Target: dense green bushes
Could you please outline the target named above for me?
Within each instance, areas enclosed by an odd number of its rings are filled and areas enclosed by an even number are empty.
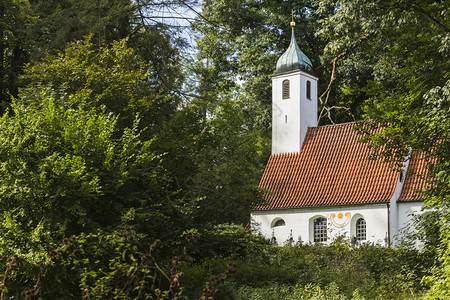
[[[185,288],[184,294],[193,300],[201,295],[203,287],[202,282],[210,277],[226,273],[228,263],[232,261],[236,263],[236,272],[226,274],[225,284],[221,285],[216,295],[216,299],[409,299],[415,295],[421,295],[427,288],[422,282],[422,278],[430,272],[434,262],[431,255],[413,250],[385,248],[366,244],[356,248],[344,243],[336,243],[327,247],[318,245],[289,246],[279,247],[267,244],[259,244],[258,250],[246,256],[214,257],[210,251],[210,258],[194,264],[185,263],[180,266],[185,275],[180,281]],[[250,241],[244,246],[250,249],[255,249],[256,240]]]
[[[1,261],[0,266],[5,270],[3,294],[17,298],[42,299],[78,299],[82,298],[101,299],[198,299],[202,297],[217,299],[409,299],[421,296],[428,289],[421,281],[430,271],[434,264],[433,256],[413,250],[385,248],[367,244],[356,248],[344,243],[335,243],[327,247],[319,245],[285,246],[281,247],[275,246],[248,230],[236,225],[219,225],[208,229],[187,231],[183,234],[184,240],[170,243],[155,241],[150,245],[149,240],[143,237],[135,227],[110,233],[100,231],[90,234],[82,234],[64,240],[61,246],[45,253],[46,260],[34,261],[18,256]]]

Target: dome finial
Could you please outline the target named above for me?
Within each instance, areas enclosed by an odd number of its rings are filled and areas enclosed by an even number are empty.
[[[291,19],[292,17],[290,25],[291,27],[295,27],[296,23],[294,21],[294,11],[292,8],[291,15]]]

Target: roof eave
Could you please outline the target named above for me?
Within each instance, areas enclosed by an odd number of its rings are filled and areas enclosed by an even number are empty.
[[[294,207],[278,208],[258,209],[254,209],[251,211],[278,211],[298,209],[305,209],[326,208],[340,207],[361,206],[366,206],[377,205],[388,204],[391,202],[388,200],[386,201],[381,201],[370,203],[354,203],[346,204],[326,205],[310,206]],[[420,202],[422,201],[418,201],[416,202]]]

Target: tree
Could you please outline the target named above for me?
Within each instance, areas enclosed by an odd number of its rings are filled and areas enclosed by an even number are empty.
[[[145,215],[144,211],[157,214],[161,200],[157,198],[155,191],[156,176],[158,168],[158,159],[149,150],[150,142],[141,141],[137,125],[128,129],[118,129],[116,125],[117,118],[99,109],[80,106],[76,109],[70,106],[73,96],[57,97],[47,91],[41,91],[33,96],[40,100],[40,106],[28,106],[21,102],[14,102],[10,114],[3,115],[0,125],[2,129],[0,134],[1,172],[0,184],[2,192],[0,198],[2,244],[0,248],[4,256],[19,253],[28,253],[39,256],[41,251],[48,250],[60,243],[62,238],[82,232],[94,232],[97,228],[110,229],[117,228],[126,223],[126,217],[131,211],[141,211],[141,218]],[[146,226],[160,228],[156,217],[154,215]]]
[[[133,30],[132,26],[133,16],[136,13],[131,1],[125,0],[87,1],[83,0],[79,1],[68,0],[56,1],[30,0],[32,12],[31,13],[35,19],[29,30],[29,35],[33,45],[31,52],[31,60],[38,60],[44,56],[46,51],[50,51],[53,53],[64,50],[67,43],[84,39],[84,37],[92,34],[94,43],[99,47],[109,44],[113,41],[118,41],[130,36]]]
[[[74,0],[49,1],[45,0],[2,0],[0,4],[0,13],[4,16],[0,22],[0,51],[2,58],[0,65],[0,114],[7,107],[12,97],[17,97],[19,88],[25,86],[17,79],[23,74],[24,66],[31,61],[39,61],[46,57],[47,53],[54,54],[64,51],[68,43],[84,39],[90,35],[93,45],[91,50],[96,51],[116,41],[128,38],[130,45],[144,61],[153,65],[154,77],[168,90],[179,93],[183,79],[180,69],[180,51],[187,46],[176,25],[155,21],[168,17],[163,14],[164,10],[171,10],[178,7],[187,7],[192,10],[191,4],[196,1],[174,1],[170,3],[163,1],[149,1],[111,0],[102,1]]]
[[[129,44],[144,61],[153,64],[155,80],[163,81],[166,89],[175,89],[180,87],[173,82],[183,78],[178,71],[180,60],[178,50],[183,49],[185,44],[179,33],[173,26],[159,22],[147,22],[159,14],[164,17],[159,11],[164,8],[168,9],[183,5],[189,5],[190,1],[175,1],[168,4],[164,2],[150,1],[110,0],[93,2],[88,0],[76,1],[72,0],[56,1],[33,0],[32,4],[33,14],[39,18],[31,26],[29,34],[32,41],[31,56],[32,60],[42,60],[48,50],[52,55],[64,51],[68,43],[83,40],[89,35],[93,44],[92,50],[97,50],[112,43],[128,38]]]
[[[140,129],[147,128],[147,137],[152,137],[166,120],[170,119],[177,107],[179,100],[172,90],[167,90],[156,74],[155,66],[147,63],[140,58],[134,49],[128,47],[126,39],[95,51],[96,46],[89,39],[75,43],[69,44],[64,54],[48,55],[41,62],[37,62],[27,67],[23,79],[31,89],[26,94],[35,93],[35,87],[46,86],[56,91],[60,94],[80,95],[72,99],[90,108],[104,106],[106,110],[119,116],[118,124],[121,128],[132,127],[136,113],[140,116]],[[30,103],[37,101],[32,97],[22,100]],[[179,74],[174,72],[172,78],[176,81]]]
[[[391,142],[403,140],[403,145],[397,144],[392,146],[405,150],[398,154],[404,157],[407,146],[414,146],[423,142],[417,134],[413,134],[423,117],[422,111],[425,107],[430,92],[437,88],[443,88],[446,84],[449,64],[447,59],[449,54],[446,37],[449,32],[442,29],[448,21],[441,12],[446,9],[445,4],[432,1],[420,2],[400,1],[393,3],[386,1],[375,3],[340,1],[335,14],[323,20],[324,27],[319,32],[323,37],[331,39],[324,52],[327,58],[340,57],[336,68],[337,76],[341,76],[347,87],[359,93],[364,93],[368,99],[365,104],[365,118],[380,123],[384,126],[391,124],[390,128],[402,136],[398,139],[391,138]],[[368,76],[362,85],[352,85],[352,79],[360,74],[354,70],[363,64]],[[329,1],[322,1],[320,9],[329,10],[328,5],[334,5]]]
[[[28,1],[12,0],[2,0],[0,3],[0,14],[2,17],[0,20],[0,114],[2,114],[10,101],[10,96],[17,96],[18,90],[18,77],[21,72],[23,64],[28,62],[29,57],[28,53],[29,49],[29,42],[27,38],[26,29],[31,21],[30,11],[31,11]]]
[[[447,298],[449,292],[448,283],[449,228],[450,220],[447,210],[450,189],[449,170],[450,144],[449,127],[450,83],[448,79],[450,67],[450,34],[449,5],[444,1],[340,1],[336,3],[329,1],[320,1],[320,9],[329,11],[331,5],[336,12],[323,20],[323,27],[319,33],[329,40],[325,53],[327,59],[335,58],[337,78],[349,93],[364,94],[367,99],[364,106],[365,125],[370,128],[382,126],[383,130],[376,134],[368,135],[366,139],[372,141],[375,147],[384,147],[383,155],[390,156],[394,155],[402,162],[411,150],[422,151],[430,159],[429,188],[426,204],[442,212],[441,240],[445,241],[441,249],[441,256],[444,266],[433,280],[432,296]],[[359,68],[364,69],[365,79],[359,83],[354,81],[353,77],[357,77]]]
[[[262,150],[267,148],[258,132],[247,129],[244,122],[244,114],[240,106],[229,99],[225,99],[221,102],[208,106],[191,103],[178,112],[171,121],[167,123],[160,135],[156,137],[155,142],[159,147],[160,151],[165,151],[161,164],[170,174],[168,189],[177,192],[179,197],[186,199],[194,214],[192,227],[197,228],[212,224],[233,223],[246,225],[249,221],[250,212],[253,204],[261,199],[257,187],[263,168],[260,157],[266,154]]]

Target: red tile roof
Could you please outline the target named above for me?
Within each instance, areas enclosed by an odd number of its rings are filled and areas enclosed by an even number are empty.
[[[423,189],[427,188],[427,182],[426,177],[428,173],[427,165],[430,163],[430,159],[426,159],[425,155],[422,153],[414,153],[410,162],[405,179],[405,182],[403,187],[402,192],[398,200],[399,202],[408,201],[419,201],[423,200],[424,196]]]
[[[367,145],[358,141],[362,138],[354,129],[355,122],[308,129],[301,151],[297,153],[271,155],[260,183],[260,188],[267,191],[265,198],[267,203],[253,208],[258,210],[296,208],[358,204],[384,203],[389,201],[394,191],[399,174],[386,163],[379,160],[368,160],[371,151]]]

